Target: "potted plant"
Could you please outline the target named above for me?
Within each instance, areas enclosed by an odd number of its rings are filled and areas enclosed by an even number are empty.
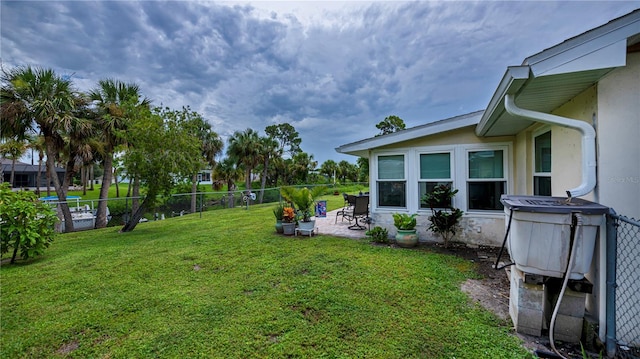
[[[282,222],[284,213],[284,209],[285,207],[283,203],[280,203],[277,207],[273,209],[273,213],[276,219],[275,230],[276,228],[277,233],[282,234],[283,232],[283,227]]]
[[[432,214],[429,218],[431,223],[428,229],[434,233],[440,235],[444,242],[446,248],[450,240],[455,236],[460,220],[463,215],[463,211],[452,206],[454,196],[458,193],[457,189],[453,190],[447,185],[438,185],[430,192],[423,196],[423,201],[431,207]]]
[[[416,246],[418,243],[418,237],[415,228],[417,224],[417,219],[416,221],[417,214],[395,213],[392,215],[394,220],[394,224],[397,230],[397,233],[395,237],[397,246],[408,248]]]
[[[283,233],[285,235],[293,235],[295,231],[295,227],[296,225],[295,221],[296,217],[296,213],[292,207],[283,207],[283,217],[282,221]]]
[[[281,193],[284,199],[289,202],[294,204],[297,209],[300,219],[298,223],[299,230],[304,231],[313,231],[315,227],[315,220],[312,220],[313,212],[315,208],[315,199],[324,193],[325,188],[323,185],[312,189],[305,187],[299,189],[292,187],[281,187]]]

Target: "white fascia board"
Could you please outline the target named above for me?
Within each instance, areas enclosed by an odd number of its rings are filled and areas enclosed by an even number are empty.
[[[626,45],[627,39],[640,33],[640,9],[629,14],[563,42],[557,45],[525,59],[524,64],[530,66],[535,77],[540,76],[615,67],[624,66],[626,58]]]
[[[343,145],[335,149],[338,153],[349,154],[354,154],[357,152],[368,151],[372,149],[407,141],[461,128],[478,124],[482,115],[482,111],[478,111],[472,113],[438,121],[385,135],[371,138],[348,144]]]
[[[592,50],[585,54],[582,50],[574,48],[564,53],[568,56],[555,57],[539,63],[531,65],[532,74],[536,77],[601,69],[619,67],[626,65],[626,51],[627,43],[626,38],[615,43],[602,48]]]
[[[504,109],[503,101],[505,96],[508,94],[515,94],[524,84],[529,78],[530,70],[529,66],[512,66],[507,68],[507,70],[504,75],[492,97],[479,123],[476,128],[476,135],[481,136],[485,135],[493,125]]]

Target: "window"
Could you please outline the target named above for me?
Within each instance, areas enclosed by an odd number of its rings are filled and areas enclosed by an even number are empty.
[[[433,190],[436,185],[447,185],[452,186],[453,183],[451,173],[451,153],[432,153],[430,154],[420,154],[419,194],[420,203],[418,208],[429,208],[429,205],[422,201],[422,197]],[[443,208],[451,206],[450,200],[445,202],[437,205],[438,208]]]
[[[468,180],[467,184],[468,208],[471,210],[502,210],[503,206],[500,202],[500,196],[505,193],[506,187],[506,180],[504,168],[504,150],[484,150],[482,151],[472,151],[468,152]]]
[[[406,207],[406,191],[405,168],[405,162],[404,155],[389,155],[387,156],[378,156],[377,163],[377,183],[378,207]]]
[[[551,196],[551,131],[548,131],[534,138],[535,145],[534,184],[534,195]]]

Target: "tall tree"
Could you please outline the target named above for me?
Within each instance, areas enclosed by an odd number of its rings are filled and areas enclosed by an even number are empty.
[[[214,169],[213,173],[213,177],[217,180],[221,180],[226,182],[227,186],[228,196],[228,207],[230,208],[234,207],[233,194],[235,183],[241,176],[242,172],[236,165],[236,161],[228,157],[227,157],[218,163]]]
[[[228,156],[234,159],[239,164],[243,166],[245,171],[245,187],[247,196],[251,191],[251,175],[254,168],[260,161],[259,146],[260,138],[258,133],[251,128],[247,128],[244,132],[236,131],[229,139],[229,146],[227,152]]]
[[[222,152],[223,142],[218,134],[212,130],[211,125],[202,118],[200,114],[185,107],[178,114],[185,123],[192,136],[197,139],[201,149],[200,158],[200,165],[194,171],[191,177],[192,186],[191,207],[191,212],[196,213],[198,176],[199,171],[205,167],[214,168],[216,164],[216,156]]]
[[[358,167],[358,181],[361,182],[368,182],[369,178],[369,158],[359,157],[356,162]]]
[[[279,156],[278,144],[275,140],[270,137],[260,137],[259,155],[262,161],[263,171],[262,170],[261,188],[260,192],[259,203],[263,203],[264,195],[269,167],[270,161],[275,157]]]
[[[17,160],[21,158],[25,153],[27,148],[27,144],[22,140],[18,140],[16,136],[15,138],[4,139],[3,142],[0,142],[0,155],[6,158],[11,160],[11,170],[9,182],[11,187],[15,187],[15,167]]]
[[[97,87],[90,91],[89,96],[96,106],[99,117],[97,124],[99,130],[101,146],[101,152],[103,159],[103,177],[96,216],[96,228],[104,228],[107,224],[107,213],[108,195],[113,176],[113,157],[117,148],[125,143],[125,134],[130,125],[131,117],[126,108],[149,107],[151,101],[141,96],[139,86],[133,83],[127,83],[113,79],[104,79],[99,81]]]
[[[73,224],[70,211],[66,199],[69,183],[72,173],[68,173],[61,184],[56,172],[55,162],[59,155],[61,149],[65,147],[64,135],[73,129],[77,119],[74,115],[74,111],[78,102],[78,98],[69,78],[59,76],[51,69],[34,68],[29,67],[19,67],[3,73],[3,88],[11,93],[10,97],[22,104],[14,106],[24,111],[23,115],[15,116],[25,122],[26,127],[31,127],[31,120],[36,124],[45,141],[47,169],[54,184],[60,205],[61,212],[65,222],[65,231],[69,232],[73,231]]]
[[[391,115],[386,117],[383,121],[379,122],[376,126],[381,132],[375,136],[380,136],[396,132],[405,129],[405,124],[403,120],[399,117],[394,115]]]
[[[329,178],[333,178],[335,184],[335,178],[337,170],[337,163],[333,160],[329,159],[322,163],[320,167],[320,173],[328,177]]]
[[[274,139],[279,142],[280,156],[286,153],[293,157],[297,153],[301,151],[300,145],[302,141],[298,133],[293,126],[287,123],[280,123],[282,124],[271,125],[266,127],[265,131],[268,136]]]
[[[132,144],[124,156],[124,161],[127,173],[140,181],[146,187],[146,193],[141,204],[133,214],[131,220],[125,224],[121,231],[126,232],[133,231],[144,213],[152,209],[157,200],[157,196],[161,194],[168,194],[178,181],[188,179],[193,172],[193,168],[198,166],[201,149],[198,142],[178,115],[168,108],[162,109],[157,108],[152,111],[142,107],[131,108],[132,121],[127,133],[127,141]]]
[[[299,152],[293,156],[292,161],[292,170],[293,180],[298,184],[304,184],[308,181],[309,173],[315,169],[317,165],[317,161],[315,161],[313,156],[305,152]]]
[[[339,177],[343,183],[348,179],[352,180],[353,181],[357,180],[357,167],[353,164],[352,164],[345,160],[343,160],[338,163],[338,173]]]

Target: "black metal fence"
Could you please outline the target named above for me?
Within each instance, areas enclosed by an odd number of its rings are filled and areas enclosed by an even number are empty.
[[[607,280],[610,312],[608,320],[607,351],[610,356],[614,355],[618,358],[640,358],[640,221],[613,213],[608,218],[608,240],[610,248],[609,260],[613,260],[615,265],[609,266],[610,276]]]

